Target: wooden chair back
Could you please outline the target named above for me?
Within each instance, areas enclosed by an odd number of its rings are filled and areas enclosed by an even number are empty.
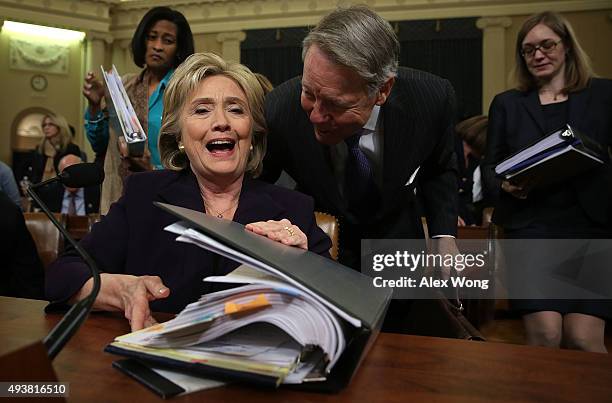
[[[338,260],[339,248],[339,226],[338,221],[336,217],[330,214],[321,212],[315,212],[315,216],[317,224],[324,232],[328,235],[332,242],[332,246],[329,251],[331,256],[334,260]]]
[[[40,258],[45,268],[57,258],[58,254],[63,248],[63,240],[58,229],[53,224],[43,212],[24,213],[26,225],[34,240]],[[54,213],[55,218],[64,226],[64,217],[60,214]]]

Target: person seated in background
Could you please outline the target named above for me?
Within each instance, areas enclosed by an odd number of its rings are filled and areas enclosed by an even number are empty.
[[[486,146],[486,135],[488,124],[488,117],[481,115],[477,115],[460,122],[454,127],[457,134],[455,151],[457,155],[459,176],[458,177],[458,213],[458,226],[482,225],[482,210],[486,206],[486,202],[483,198],[480,164],[482,160]]]
[[[78,146],[72,142],[72,136],[67,121],[63,116],[56,114],[46,114],[41,123],[44,136],[40,144],[33,154],[32,162],[31,179],[32,183],[37,183],[54,177],[56,174],[54,167],[57,164],[56,157],[70,153],[77,155],[82,155]]]
[[[99,212],[100,192],[100,186],[98,185],[81,188],[72,188],[66,187],[59,182],[53,182],[39,189],[38,193],[40,198],[48,207],[52,212],[73,215],[86,215]],[[57,165],[57,174],[60,174],[66,167],[83,162],[80,156],[69,153],[61,157]]]
[[[1,161],[0,162],[0,191],[4,192],[8,198],[14,202],[21,210],[21,197],[19,191],[12,169],[8,165]]]
[[[2,256],[2,265],[0,287],[0,295],[12,297],[38,299],[44,299],[44,269],[38,255],[34,241],[26,226],[22,210],[0,189],[0,256]]]
[[[194,52],[193,38],[189,24],[183,14],[167,7],[153,7],[142,18],[132,38],[131,47],[134,63],[144,69],[137,75],[130,74],[122,76],[122,81],[140,123],[148,138],[143,157],[129,156],[125,139],[117,133],[112,133],[113,138],[109,138],[108,119],[103,105],[104,85],[96,77],[93,72],[88,72],[84,81],[83,93],[89,103],[85,116],[85,132],[98,161],[103,154],[105,177],[102,193],[101,212],[105,215],[111,204],[122,195],[123,179],[131,172],[163,168],[158,148],[158,141],[163,109],[163,96],[169,80],[177,66]]]
[[[226,61],[210,52],[191,56],[177,68],[166,89],[163,121],[159,144],[161,159],[167,169],[133,174],[126,179],[124,195],[113,205],[108,213],[81,242],[103,272],[101,276],[101,289],[93,307],[104,310],[123,311],[133,330],[155,323],[150,311],[178,312],[204,294],[213,291],[215,286],[202,281],[205,276],[227,274],[239,264],[193,245],[175,241],[176,235],[163,230],[166,226],[177,221],[176,217],[153,205],[155,200],[203,212],[216,218],[246,224],[246,229],[284,244],[310,250],[329,257],[330,240],[319,228],[315,221],[312,198],[297,192],[255,180],[260,171],[266,144],[266,126],[263,109],[264,91],[255,75],[243,65]],[[46,270],[46,295],[49,300],[76,302],[89,294],[93,283],[85,262],[73,251],[68,251]]]

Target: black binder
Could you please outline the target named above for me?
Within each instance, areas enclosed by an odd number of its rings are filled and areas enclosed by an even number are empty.
[[[599,166],[603,165],[606,160],[606,156],[602,146],[593,140],[575,130],[570,125],[557,130],[505,159],[496,166],[495,171],[498,176],[517,184],[529,182],[532,187],[541,187],[560,182]]]
[[[347,336],[347,346],[325,381],[300,384],[296,387],[327,391],[336,391],[347,385],[378,334],[392,295],[391,290],[373,287],[371,278],[322,256],[298,248],[286,246],[246,230],[243,225],[231,221],[218,219],[196,211],[163,203],[155,202],[154,204],[184,221],[197,230],[230,247],[265,263],[305,286],[324,299],[349,315],[361,321],[361,328],[350,327],[355,330]],[[276,381],[262,376],[215,368],[201,363],[187,364],[166,358],[125,350],[109,344],[105,351],[190,371],[197,374],[224,379],[251,382],[262,385],[275,386]]]

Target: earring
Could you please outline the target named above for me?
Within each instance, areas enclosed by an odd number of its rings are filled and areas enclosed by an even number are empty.
[[[253,146],[251,143],[249,150],[252,151],[253,151]]]
[[[184,154],[185,152],[185,148],[182,142],[183,141],[179,141],[178,145],[178,149],[179,153]]]

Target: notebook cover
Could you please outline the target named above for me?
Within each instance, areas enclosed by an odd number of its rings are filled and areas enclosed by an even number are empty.
[[[365,327],[372,329],[384,314],[392,294],[391,290],[373,287],[371,278],[323,256],[295,247],[289,247],[244,229],[242,224],[209,216],[204,213],[164,203],[153,202],[159,207],[181,219],[190,223],[198,230],[228,246],[265,263],[284,273],[348,314],[359,319]]]

